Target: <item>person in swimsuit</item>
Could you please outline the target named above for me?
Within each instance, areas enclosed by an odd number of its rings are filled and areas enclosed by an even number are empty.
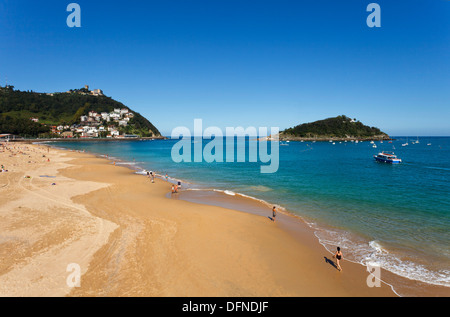
[[[332,256],[336,258],[336,262],[338,270],[341,271],[342,271],[342,269],[340,265],[340,261],[343,257],[343,255],[340,249],[340,247],[337,247],[337,250],[334,256]]]
[[[276,218],[277,210],[276,212],[276,207],[274,206],[272,210],[273,212],[273,220],[275,223]]]

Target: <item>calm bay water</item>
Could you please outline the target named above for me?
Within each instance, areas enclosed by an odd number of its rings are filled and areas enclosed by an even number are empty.
[[[279,147],[280,155],[279,170],[273,174],[260,174],[260,166],[265,163],[173,163],[170,150],[177,141],[173,140],[102,142],[55,142],[55,146],[103,154],[140,169],[152,170],[191,183],[190,188],[227,190],[243,194],[281,206],[289,212],[301,216],[314,230],[322,245],[333,251],[339,244],[349,259],[361,263],[376,262],[386,269],[404,277],[438,285],[450,286],[450,137],[400,137],[391,142],[375,142],[377,148],[368,142],[338,142],[334,144],[327,142],[289,142]],[[393,165],[375,162],[373,155],[383,150],[393,151],[403,160],[403,164]],[[408,140],[409,146],[401,146]]]

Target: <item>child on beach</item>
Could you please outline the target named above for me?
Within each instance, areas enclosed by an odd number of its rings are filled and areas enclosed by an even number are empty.
[[[342,269],[340,265],[340,261],[343,257],[343,255],[340,249],[340,247],[337,247],[337,250],[334,256],[332,257],[336,258],[336,262],[338,270],[341,271],[342,271]]]
[[[273,212],[273,220],[275,223],[276,218],[277,210],[276,212],[276,207],[274,206],[272,210]]]

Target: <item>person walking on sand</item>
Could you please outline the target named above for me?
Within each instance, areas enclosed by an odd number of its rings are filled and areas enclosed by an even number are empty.
[[[341,253],[340,247],[337,247],[337,250],[334,256],[332,257],[336,258],[336,262],[338,270],[341,271],[342,271],[342,269],[340,265],[340,260],[342,260],[343,256],[342,251]]]
[[[275,223],[276,219],[277,211],[276,212],[276,207],[274,206],[272,210],[273,214],[273,219],[272,219]]]

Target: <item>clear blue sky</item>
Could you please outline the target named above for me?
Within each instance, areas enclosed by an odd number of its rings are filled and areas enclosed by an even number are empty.
[[[412,0],[366,1],[362,0],[320,1],[210,0],[206,1],[186,0],[140,1],[60,0],[46,1],[0,0],[0,83],[4,86],[5,78],[18,89],[45,92],[65,91],[88,84],[93,89],[99,88],[112,97],[144,115],[166,135],[176,126],[192,127],[194,118],[202,118],[205,126],[261,126],[287,128],[299,124],[342,114],[357,118],[366,124],[377,127],[392,135],[450,135],[450,0]],[[68,28],[66,7],[71,1],[81,5],[81,28]],[[368,28],[366,7],[373,1],[381,6],[381,28]]]

